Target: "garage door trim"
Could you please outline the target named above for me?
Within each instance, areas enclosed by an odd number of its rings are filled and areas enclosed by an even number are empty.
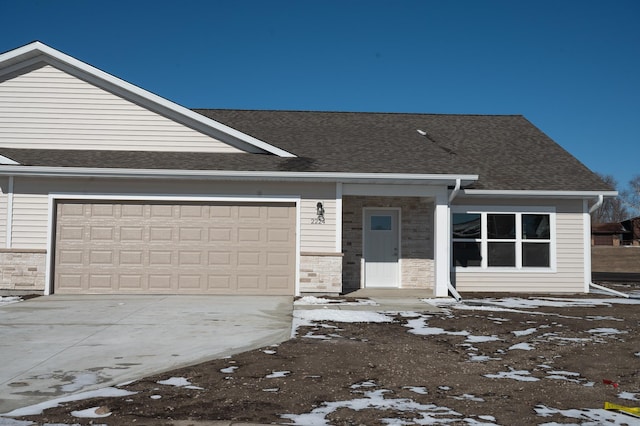
[[[295,296],[300,295],[299,271],[300,267],[300,226],[301,196],[271,196],[263,197],[241,196],[208,195],[198,196],[170,195],[147,195],[125,194],[100,194],[50,193],[48,203],[48,222],[45,288],[44,294],[49,295],[53,293],[54,275],[53,253],[55,249],[55,238],[56,222],[55,215],[57,203],[67,200],[92,202],[90,201],[104,201],[123,202],[127,201],[142,202],[194,202],[257,203],[295,203],[295,227],[296,233],[295,240],[295,269],[294,274]]]

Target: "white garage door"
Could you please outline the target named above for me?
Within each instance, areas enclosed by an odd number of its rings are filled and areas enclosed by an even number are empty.
[[[62,201],[57,203],[54,292],[72,294],[98,294],[102,293],[135,294],[218,294],[293,295],[295,291],[295,204],[273,203],[181,203],[143,202],[104,202]]]

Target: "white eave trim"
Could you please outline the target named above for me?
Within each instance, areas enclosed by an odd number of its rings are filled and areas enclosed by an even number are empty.
[[[268,153],[283,157],[297,157],[295,155],[195,112],[116,77],[48,46],[40,42],[36,41],[0,55],[0,68],[6,68],[0,71],[0,76],[9,72],[13,72],[25,66],[36,63],[46,57],[46,61],[67,70],[69,67],[103,82],[119,95],[130,99],[134,99],[146,107],[153,104],[155,110],[182,117],[183,124],[187,125],[210,136],[220,138],[220,133],[227,135],[234,139]]]
[[[148,169],[97,168],[55,167],[31,166],[0,166],[0,176],[59,177],[75,177],[79,178],[90,177],[115,178],[189,179],[262,180],[270,180],[274,181],[289,180],[316,182],[374,183],[378,182],[415,184],[454,185],[458,179],[465,184],[470,184],[478,179],[478,175],[422,174],[383,173],[314,172],[253,171],[186,170]]]
[[[526,198],[553,198],[557,197],[564,198],[589,198],[601,196],[608,197],[616,197],[619,193],[616,191],[568,191],[536,190],[492,190],[466,189],[461,191],[462,195],[471,197],[475,196],[500,198],[504,197],[515,198],[521,197]]]

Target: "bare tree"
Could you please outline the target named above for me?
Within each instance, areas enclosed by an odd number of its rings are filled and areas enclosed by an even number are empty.
[[[592,214],[592,223],[605,223],[620,222],[627,219],[630,213],[626,201],[623,197],[623,191],[616,198],[605,198],[601,207]],[[617,187],[618,183],[612,175],[608,175],[598,174],[604,182],[613,188]],[[638,187],[640,190],[640,176],[638,176]]]
[[[640,175],[635,175],[629,182],[628,187],[624,190],[620,192],[620,196],[626,208],[631,211],[629,213],[634,216],[639,214],[640,210]]]

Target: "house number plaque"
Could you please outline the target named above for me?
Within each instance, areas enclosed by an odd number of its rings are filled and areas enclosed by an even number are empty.
[[[324,224],[325,222],[325,216],[324,218],[325,211],[322,202],[318,202],[316,206],[316,217],[311,219],[311,224]]]

